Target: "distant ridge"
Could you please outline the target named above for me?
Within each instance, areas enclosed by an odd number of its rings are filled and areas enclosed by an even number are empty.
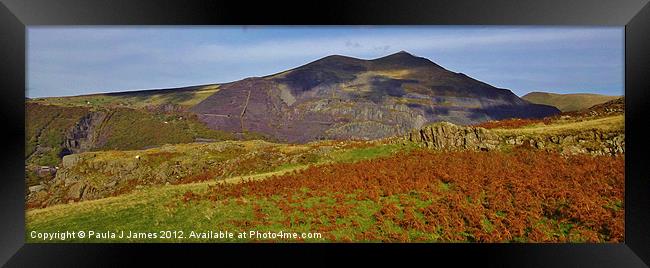
[[[571,112],[589,108],[595,105],[604,103],[622,97],[620,96],[612,96],[588,93],[564,94],[541,92],[532,92],[523,96],[522,99],[526,100],[532,103],[548,105],[556,107],[563,112]]]

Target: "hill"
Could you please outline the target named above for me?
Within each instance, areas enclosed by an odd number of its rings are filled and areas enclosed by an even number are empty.
[[[595,105],[601,104],[621,97],[619,96],[609,96],[605,95],[581,93],[577,94],[561,94],[541,92],[532,92],[523,96],[522,99],[526,100],[532,103],[548,105],[556,107],[563,112],[567,112],[576,111],[588,108]]]
[[[625,97],[621,97],[606,102],[594,105],[588,108],[575,111],[571,112],[563,113],[562,115],[574,116],[583,117],[600,117],[609,115],[624,114],[625,110]]]
[[[27,178],[27,186],[33,186],[49,178],[49,169],[60,165],[62,158],[67,155],[91,151],[114,150],[128,150],[141,149],[171,144],[190,143],[198,141],[211,141],[234,140],[263,139],[263,136],[253,133],[246,133],[239,135],[223,131],[210,129],[197,119],[196,114],[180,111],[166,111],[129,108],[120,106],[99,107],[87,105],[82,106],[72,105],[53,105],[40,102],[27,102],[26,106],[25,153],[25,170]]]

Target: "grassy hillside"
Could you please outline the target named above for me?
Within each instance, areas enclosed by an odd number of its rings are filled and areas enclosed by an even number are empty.
[[[139,109],[120,107],[94,107],[41,104],[27,101],[26,106],[25,164],[26,180],[26,187],[33,186],[51,179],[49,175],[37,175],[37,169],[41,166],[60,166],[64,155],[70,151],[65,142],[69,137],[77,135],[70,134],[72,129],[79,124],[82,118],[86,118],[90,115],[100,113],[105,115],[103,121],[95,122],[96,126],[91,133],[86,134],[92,137],[83,141],[89,144],[85,151],[127,150],[135,150],[161,146],[167,144],[175,144],[192,143],[199,139],[211,141],[269,139],[265,136],[250,132],[237,135],[223,131],[209,129],[192,114],[181,112],[162,113]]]
[[[595,94],[560,94],[541,92],[532,92],[523,96],[522,98],[532,103],[548,105],[556,107],[563,112],[575,111],[588,108],[595,105],[619,98],[621,96],[611,96]]]
[[[168,114],[158,114],[145,111],[125,108],[116,108],[110,111],[112,113],[110,118],[99,131],[99,136],[102,141],[96,149],[101,150],[132,150],[167,144],[187,143],[192,142],[197,138],[202,138],[220,140],[235,139],[234,134],[209,129],[201,123],[192,114],[180,114],[176,113]]]
[[[91,110],[85,107],[72,107],[48,105],[42,105],[28,102],[26,103],[25,134],[25,141],[26,147],[25,156],[27,161],[39,165],[54,165],[60,161],[60,155],[66,131],[72,127],[84,116]]]
[[[112,115],[100,125],[94,134],[97,138],[93,143],[91,150],[105,150],[112,149],[116,150],[139,149],[166,144],[174,144],[192,142],[197,138],[218,140],[235,139],[234,135],[225,132],[210,130],[191,115],[167,114],[156,114],[141,110],[126,108],[113,108],[107,109],[78,106],[46,105],[27,101],[26,105],[25,132],[25,158],[26,186],[34,186],[50,176],[39,177],[36,172],[37,166],[59,166],[63,156],[68,149],[65,144],[66,136],[69,136],[72,128],[79,123],[81,119],[92,113],[100,112]],[[246,134],[243,138],[260,138],[260,135]]]
[[[53,104],[71,106],[98,107],[113,107],[117,106],[121,107],[140,108],[159,105],[170,104],[182,107],[191,107],[219,90],[219,85],[209,85],[175,89],[153,90],[149,90],[126,92],[87,95],[64,97],[59,97],[37,98],[29,101],[36,103],[43,104]]]
[[[235,139],[234,134],[209,129],[192,114],[180,113],[155,113],[144,110],[118,107],[112,108],[95,108],[79,106],[45,105],[28,101],[26,105],[26,159],[28,163],[51,166],[60,163],[60,154],[64,146],[65,134],[80,121],[80,119],[90,113],[97,112],[108,114],[106,121],[101,123],[96,131],[97,140],[93,150],[130,150],[162,145],[193,142],[197,138],[201,138],[218,140]],[[260,138],[259,135],[249,134],[244,138]]]

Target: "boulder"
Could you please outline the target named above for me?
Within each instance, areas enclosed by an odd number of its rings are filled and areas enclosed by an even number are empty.
[[[36,173],[38,177],[43,177],[55,175],[57,171],[55,167],[43,166],[41,166],[36,169]]]
[[[30,193],[37,192],[41,191],[45,189],[45,186],[43,185],[34,185],[36,186],[32,186],[28,188],[30,192]]]
[[[69,187],[66,196],[67,199],[78,200],[80,200],[83,196],[84,191],[87,186],[83,183],[79,182],[74,184]]]
[[[70,168],[77,164],[81,159],[80,155],[76,154],[70,154],[72,155],[67,155],[62,158],[62,166],[65,168]]]

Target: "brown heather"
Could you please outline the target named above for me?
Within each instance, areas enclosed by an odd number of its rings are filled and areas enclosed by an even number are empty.
[[[518,149],[512,152],[455,152],[437,153],[432,151],[418,150],[389,157],[350,163],[339,163],[316,166],[260,181],[250,181],[238,184],[218,184],[202,197],[215,201],[265,198],[281,196],[275,204],[287,216],[282,223],[287,227],[309,224],[316,231],[324,232],[326,239],[345,241],[394,241],[433,240],[447,242],[459,241],[486,242],[622,242],[624,237],[624,157],[578,155],[566,156],[547,152]],[[355,201],[372,201],[378,208],[373,215],[375,224],[365,230],[335,238],[330,232],[345,228],[356,228],[360,224],[354,220],[343,224],[336,224],[337,220],[354,214]],[[255,221],[239,223],[244,227],[268,223],[266,215],[259,206],[254,205]],[[334,198],[334,204],[323,202],[308,206],[302,201],[315,196]],[[189,192],[183,198],[188,200],[197,198]],[[400,230],[385,228],[391,222]],[[414,232],[427,235],[408,238]],[[297,210],[303,217],[295,217]]]

